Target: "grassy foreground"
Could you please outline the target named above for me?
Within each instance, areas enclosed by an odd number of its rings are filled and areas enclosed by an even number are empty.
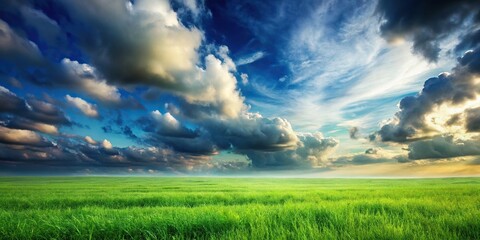
[[[5,239],[226,239],[480,239],[480,178],[387,180],[369,179],[264,179],[232,178],[155,178],[133,177],[42,177],[38,178],[18,177],[7,178],[0,179],[0,238]]]

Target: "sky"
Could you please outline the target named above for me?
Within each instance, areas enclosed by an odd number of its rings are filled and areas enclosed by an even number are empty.
[[[8,0],[0,2],[0,174],[106,175],[134,175],[306,176],[311,177],[407,177],[480,176],[480,2],[471,0],[444,1],[424,0],[387,1],[335,0],[272,1],[145,0],[117,1],[95,0],[83,1],[61,0]]]

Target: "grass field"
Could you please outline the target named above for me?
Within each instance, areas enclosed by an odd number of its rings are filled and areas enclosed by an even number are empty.
[[[0,238],[5,239],[303,239],[480,239],[480,178],[428,179],[383,180],[379,179],[260,179],[238,178],[155,178],[133,177],[2,177],[0,181]]]

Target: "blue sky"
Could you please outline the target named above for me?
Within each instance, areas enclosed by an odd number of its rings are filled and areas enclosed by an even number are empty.
[[[252,1],[152,0],[108,2],[99,0],[85,1],[32,1],[6,1],[0,4],[0,98],[5,104],[0,110],[0,165],[5,173],[106,174],[248,174],[266,171],[318,171],[318,175],[346,176],[447,175],[478,174],[480,115],[478,95],[480,8],[478,3],[466,1],[436,3],[430,0],[397,2],[381,1]],[[419,167],[432,170],[418,173]],[[443,171],[453,167],[455,172]]]

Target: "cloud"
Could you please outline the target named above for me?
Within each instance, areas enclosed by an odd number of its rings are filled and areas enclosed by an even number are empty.
[[[27,130],[12,129],[0,125],[0,143],[14,145],[21,145],[43,147],[49,146],[53,146],[51,142],[50,142],[33,131]]]
[[[284,151],[293,151],[298,159],[293,162],[307,162],[314,165],[324,160],[323,153],[339,144],[334,140],[315,135],[297,136],[290,123],[284,118],[267,118],[255,113],[250,113],[238,88],[236,76],[237,67],[230,57],[227,46],[202,46],[205,39],[204,32],[190,24],[183,23],[168,1],[142,1],[109,3],[102,1],[81,2],[77,1],[59,1],[53,12],[36,10],[26,1],[18,4],[32,18],[34,13],[41,24],[27,23],[43,32],[37,36],[26,35],[18,36],[6,25],[5,30],[19,42],[26,46],[29,37],[42,45],[41,52],[35,47],[5,55],[5,63],[16,64],[15,57],[30,58],[37,55],[41,66],[33,61],[21,60],[29,70],[22,71],[14,76],[31,81],[39,86],[57,87],[76,91],[82,98],[66,95],[65,99],[89,117],[98,117],[96,106],[84,100],[84,95],[96,100],[98,104],[112,107],[133,108],[141,104],[128,105],[135,99],[128,99],[123,95],[140,91],[159,91],[181,109],[175,110],[172,103],[166,112],[154,111],[148,116],[137,121],[144,135],[136,135],[129,126],[119,126],[119,130],[106,126],[104,130],[122,133],[148,147],[144,148],[117,148],[107,140],[98,143],[91,138],[68,139],[58,131],[57,126],[72,124],[59,108],[50,103],[33,98],[23,99],[6,90],[0,89],[1,100],[5,99],[6,104],[0,107],[2,111],[2,120],[17,127],[30,125],[32,130],[59,134],[48,138],[55,139],[56,145],[45,147],[37,146],[24,151],[28,155],[49,160],[52,166],[68,164],[59,160],[68,158],[71,165],[81,167],[88,165],[111,167],[133,165],[145,166],[151,158],[154,166],[165,168],[182,166],[186,169],[207,161],[220,150],[231,150],[239,153],[266,154]],[[58,50],[43,46],[43,37],[52,41],[52,37],[67,44],[68,48]],[[203,2],[185,1],[185,5],[193,13],[203,7]],[[266,53],[259,52],[240,62],[246,64],[262,58]],[[19,161],[33,161],[36,157],[19,157]],[[275,160],[275,165],[290,164],[291,161]],[[14,120],[16,117],[26,119],[33,124]],[[62,33],[55,32],[56,27],[63,29]],[[263,166],[260,160],[255,160],[257,166]],[[239,75],[246,83],[246,75]],[[24,31],[24,25],[15,27]],[[9,48],[15,44],[8,42]],[[22,52],[36,53],[29,55]],[[62,39],[63,34],[68,40]]]
[[[201,156],[178,153],[167,148],[153,147],[132,147],[120,148],[108,145],[108,140],[102,142],[102,146],[98,146],[94,144],[88,144],[81,138],[59,136],[56,140],[56,144],[51,144],[33,132],[26,130],[17,130],[7,129],[0,126],[0,164],[2,171],[11,171],[20,172],[25,171],[54,173],[59,171],[63,174],[75,173],[80,173],[86,170],[90,172],[115,174],[116,173],[128,173],[130,169],[142,172],[151,169],[155,171],[160,171],[173,173],[177,173],[181,172],[185,173],[198,171],[201,166],[208,166],[209,156]]]
[[[402,99],[399,104],[400,109],[388,123],[384,124],[377,133],[380,137],[382,141],[403,142],[429,136],[448,131],[453,123],[460,122],[457,118],[464,115],[465,110],[470,117],[468,121],[472,122],[472,110],[467,110],[478,105],[480,91],[478,87],[478,79],[480,71],[480,49],[472,51],[469,51],[459,58],[457,66],[452,71],[452,73],[443,73],[436,77],[431,78],[426,81],[422,90],[417,96],[409,96]],[[465,132],[463,126],[461,131]]]
[[[330,138],[325,138],[319,133],[307,133],[305,134],[298,135],[298,144],[295,149],[272,152],[261,151],[253,149],[243,151],[252,162],[252,166],[260,168],[279,168],[283,167],[308,168],[318,166],[325,166],[328,162],[328,156],[338,144],[337,140]]]
[[[379,148],[369,148],[363,153],[349,155],[345,156],[341,156],[332,161],[333,166],[356,165],[377,164],[381,163],[394,162],[405,162],[409,161],[406,155],[400,155],[396,153],[392,153]]]
[[[45,58],[34,43],[17,35],[9,28],[8,24],[0,20],[0,29],[4,34],[1,35],[0,46],[0,60],[5,62],[4,66],[10,66],[7,64],[14,63],[18,68],[18,74],[24,74],[19,77],[30,80],[37,84],[63,87],[87,93],[90,96],[103,102],[112,104],[120,102],[120,94],[117,88],[107,84],[105,80],[100,79],[94,68],[86,64],[80,64],[67,58],[63,59],[60,64],[55,63]],[[32,69],[37,69],[36,73],[32,75]],[[9,71],[7,68],[3,71]]]
[[[163,136],[192,138],[197,136],[197,133],[189,129],[184,126],[175,118],[168,112],[164,114],[162,114],[157,110],[151,112],[149,119],[143,119],[139,121],[145,123],[144,130],[148,132],[154,132],[158,134]]]
[[[205,59],[205,69],[197,73],[190,86],[191,90],[190,93],[183,96],[188,103],[208,107],[211,113],[229,117],[237,117],[246,107],[244,104],[244,99],[238,91],[236,86],[237,82],[231,71],[234,66],[230,59],[225,56],[224,55],[223,62],[212,55],[208,55]]]
[[[349,135],[351,139],[358,139],[359,137],[359,131],[358,127],[353,127],[349,129]]]
[[[243,72],[240,76],[242,81],[241,81],[243,85],[247,85],[249,81],[248,79],[248,75],[244,73]]]
[[[33,121],[25,118],[19,117],[13,117],[15,118],[11,118],[6,122],[6,126],[10,128],[31,130],[36,131],[37,131],[49,134],[55,135],[59,133],[57,126],[51,124],[47,124]]]
[[[469,109],[466,110],[466,128],[468,132],[480,132],[480,107],[477,108]]]
[[[67,34],[60,29],[64,28],[63,21],[57,22],[47,16],[40,10],[34,9],[31,3],[27,1],[20,2],[8,2],[4,4],[4,9],[0,10],[7,16],[12,15],[17,15],[25,21],[11,21],[17,28],[28,31],[32,29],[38,34],[35,40],[42,45],[42,53],[35,43],[27,39],[30,35],[22,36],[17,35],[9,26],[6,22],[0,19],[0,28],[3,33],[0,48],[2,65],[3,71],[42,86],[67,88],[78,92],[85,93],[89,96],[96,99],[109,106],[114,107],[136,108],[143,107],[137,102],[132,102],[133,98],[128,101],[121,100],[121,95],[118,88],[108,83],[101,76],[95,68],[87,64],[81,64],[68,58],[59,61],[58,56],[63,54],[70,55],[69,51],[78,51],[77,47],[71,39],[67,38]],[[11,71],[11,63],[16,67],[16,71]],[[59,7],[56,11],[60,11],[64,8]]]
[[[431,61],[437,61],[441,50],[441,41],[446,39],[459,30],[465,30],[465,32],[473,32],[480,24],[478,17],[480,13],[480,4],[476,1],[465,0],[455,1],[439,1],[429,0],[415,1],[411,0],[399,2],[394,2],[386,0],[379,0],[377,7],[377,13],[381,16],[384,21],[380,29],[383,36],[387,39],[392,41],[399,38],[411,38],[413,41],[413,51],[422,55],[427,59]],[[468,47],[472,47],[472,44],[468,44]]]
[[[118,88],[108,84],[105,79],[101,79],[98,74],[95,68],[87,64],[81,64],[77,61],[73,61],[67,58],[64,58],[61,63],[68,76],[63,84],[70,88],[75,88],[80,89],[87,94],[92,97],[104,103],[112,105],[119,104],[121,100],[121,95]]]
[[[138,1],[129,6],[121,2],[111,4],[98,1],[90,4],[68,1],[64,1],[63,6],[72,20],[63,27],[68,28],[76,42],[85,53],[89,56],[96,71],[100,72],[110,84],[135,85],[144,85],[156,87],[168,92],[182,97],[189,103],[211,106],[217,113],[225,116],[234,117],[244,108],[243,99],[236,88],[236,79],[232,74],[235,70],[235,66],[228,56],[228,48],[221,46],[215,54],[206,54],[205,59],[200,59],[198,52],[204,35],[195,27],[187,28],[180,22],[177,15],[172,9],[168,1]],[[85,29],[85,25],[92,26]],[[87,68],[83,65],[83,71]]]
[[[112,145],[108,140],[104,139],[102,142],[102,147],[106,149],[112,149]]]
[[[39,130],[48,133],[56,133],[55,127],[52,125],[60,125],[71,126],[72,122],[64,113],[61,109],[54,105],[37,99],[32,97],[27,100],[19,97],[4,87],[0,86],[0,105],[0,119],[18,127],[33,130]]]
[[[136,121],[144,132],[148,134],[140,139],[151,146],[162,146],[183,153],[199,155],[211,155],[217,153],[216,147],[206,132],[198,129],[193,130],[188,128],[168,112],[164,114],[157,110],[151,112],[149,116],[140,118]]]
[[[36,44],[30,41],[24,39],[16,34],[10,27],[7,23],[0,19],[0,61],[12,62],[17,66],[21,68],[29,65],[33,65],[37,66],[42,64],[43,58]]]
[[[234,119],[212,119],[205,121],[203,126],[210,134],[214,142],[222,149],[228,149],[232,147],[236,150],[249,150],[272,151],[282,150],[296,147],[298,140],[296,134],[293,130],[291,125],[286,119],[280,118],[265,118],[257,113],[245,113]]]
[[[164,145],[180,152],[195,154],[203,154],[208,155],[217,154],[219,150],[233,150],[240,153],[251,150],[254,151],[266,152],[279,151],[296,148],[299,140],[296,134],[287,120],[280,118],[265,118],[259,114],[249,113],[246,112],[236,118],[227,118],[225,119],[213,117],[202,119],[191,119],[198,127],[194,129],[187,128],[172,115],[168,112],[162,115],[159,111],[153,111],[149,116],[141,118],[137,121],[140,125],[143,131],[147,133],[146,142],[154,146]]]
[[[207,10],[205,9],[204,0],[176,0],[176,2],[178,2],[193,15],[194,20],[198,20],[198,19],[202,14],[206,13]],[[181,14],[182,14],[182,12],[178,12]]]
[[[85,136],[84,140],[88,143],[93,145],[97,144],[97,142],[89,136]]]
[[[89,3],[66,1],[61,2],[71,19],[71,25],[67,26],[80,47],[89,55],[93,63],[106,77],[109,81],[124,83],[146,83],[167,88],[175,88],[180,80],[173,75],[194,69],[198,57],[196,51],[200,46],[202,35],[200,31],[195,28],[189,29],[183,26],[179,21],[176,13],[172,10],[168,1],[138,1],[134,4],[128,5],[123,2],[109,3],[98,1]],[[85,25],[91,26],[88,28],[81,27]],[[130,31],[122,31],[127,28]]]
[[[96,105],[91,104],[87,102],[81,98],[77,97],[71,97],[70,95],[66,95],[65,98],[67,102],[68,103],[73,106],[80,110],[82,113],[89,117],[95,118],[99,117],[99,116]]]
[[[480,106],[480,91],[478,87],[480,74],[480,48],[465,52],[463,56],[459,57],[457,65],[452,69],[452,73],[442,73],[437,77],[429,78],[424,84],[422,91],[415,96],[409,96],[402,99],[399,104],[400,110],[395,114],[394,118],[387,121],[375,135],[383,141],[408,144],[408,157],[405,161],[428,159],[441,159],[454,160],[459,157],[466,156],[476,156],[480,154],[477,135],[478,115],[478,110]]]
[[[266,53],[263,51],[259,51],[247,56],[245,56],[241,58],[236,61],[236,65],[239,66],[250,64],[255,62],[266,56]]]
[[[409,153],[408,154],[409,159],[413,160],[426,159],[436,159],[451,158],[455,157],[464,156],[480,155],[480,140],[478,136],[469,140],[459,139],[455,139],[454,135],[445,135],[426,140],[418,141],[410,143],[408,146]]]

